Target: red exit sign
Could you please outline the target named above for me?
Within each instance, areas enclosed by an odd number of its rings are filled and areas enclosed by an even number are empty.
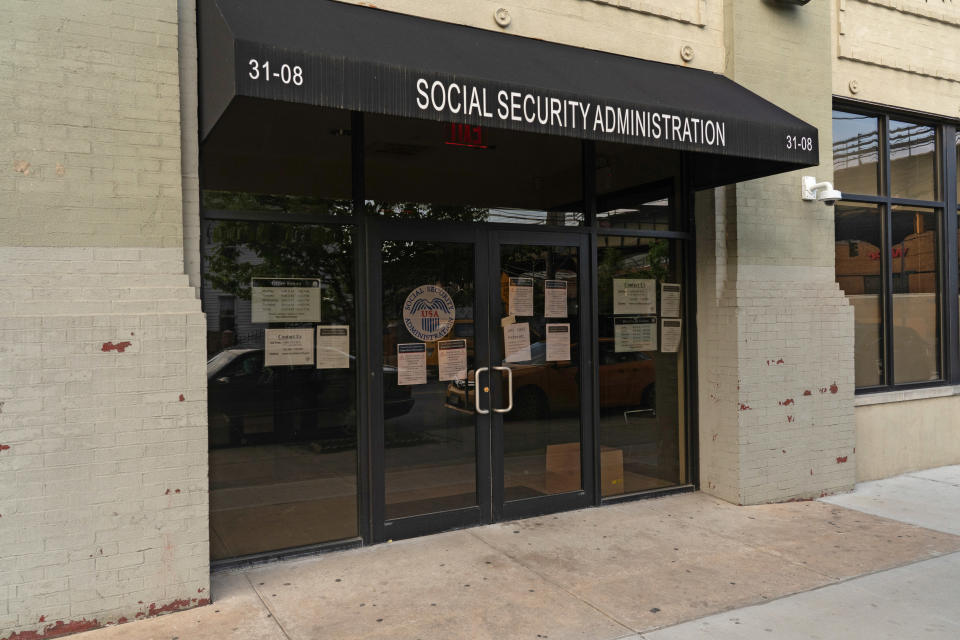
[[[488,147],[486,137],[483,127],[452,123],[447,126],[447,136],[445,142],[448,145],[487,149]]]

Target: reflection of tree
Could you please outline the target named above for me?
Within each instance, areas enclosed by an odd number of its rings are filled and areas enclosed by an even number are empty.
[[[348,216],[352,214],[352,202],[348,200],[333,200],[303,195],[282,195],[210,190],[203,190],[202,195],[202,206],[207,209],[237,211],[274,211],[292,213],[311,213],[325,215]]]
[[[649,273],[658,283],[666,281],[669,275],[670,261],[670,243],[666,240],[655,240],[651,243],[648,255],[649,263]]]
[[[251,279],[255,277],[298,277],[323,278],[324,317],[348,317],[352,308],[353,276],[353,235],[347,226],[270,222],[219,221],[214,223],[212,243],[208,248],[206,278],[215,289],[249,300]],[[386,242],[382,248],[385,284],[394,276],[400,277],[407,289],[423,284],[437,283],[442,274],[472,274],[473,254],[454,245],[455,250],[438,255],[436,247],[423,243]],[[347,216],[352,215],[352,204],[347,201],[327,201],[307,196],[272,195],[231,192],[205,191],[204,207],[226,210],[261,210],[310,212]],[[460,206],[444,206],[414,203],[387,203],[367,202],[368,210],[384,217],[413,220],[472,222],[485,220],[488,209]],[[469,300],[464,303],[472,307],[472,283],[455,280],[445,285],[459,306],[458,291],[469,289]]]
[[[486,220],[489,215],[489,209],[465,206],[456,206],[403,202],[395,203],[368,201],[366,206],[370,212],[387,218],[409,220],[441,221],[452,222],[480,222]]]
[[[387,321],[397,321],[401,318],[403,305],[410,292],[420,285],[433,284],[442,287],[453,299],[455,306],[459,308],[473,308],[474,286],[473,278],[474,258],[472,246],[452,243],[410,242],[386,241],[381,248],[383,263],[383,296],[384,314]]]
[[[612,279],[617,278],[632,277],[654,279],[658,283],[670,281],[670,240],[651,240],[646,253],[642,253],[642,247],[606,247],[600,249],[598,269],[599,286],[599,309],[604,310],[613,310],[613,292]]]
[[[251,279],[255,277],[298,277],[322,279],[325,317],[347,317],[351,314],[353,289],[353,239],[350,227],[240,221],[219,221],[214,223],[212,244],[207,257],[206,277],[214,288],[247,300],[251,297]]]

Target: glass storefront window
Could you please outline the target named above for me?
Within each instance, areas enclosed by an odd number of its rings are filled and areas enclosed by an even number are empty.
[[[855,327],[855,387],[869,387],[884,384],[883,287],[883,241],[881,208],[876,206],[851,204],[838,204],[835,208],[835,258],[836,280],[854,309]]]
[[[867,195],[880,195],[879,178],[880,139],[878,117],[833,110],[833,145],[834,185],[840,192]]]
[[[209,413],[211,557],[215,560],[342,539],[357,536],[357,379],[353,268],[354,237],[351,227],[219,220],[203,223],[204,282],[203,297],[208,326],[208,409]]]
[[[894,383],[904,383],[932,381],[940,379],[940,334],[938,317],[939,214],[933,210],[906,207],[894,205],[892,213],[892,248],[890,257],[893,275],[893,311]]]
[[[599,228],[639,230],[679,230],[679,219],[673,204],[674,177],[680,174],[680,154],[630,145],[599,142],[596,146],[597,224]]]
[[[933,201],[940,199],[938,147],[936,129],[931,126],[895,120],[890,120],[889,127],[891,197]],[[838,187],[842,192],[844,187]]]
[[[276,213],[302,213],[329,216],[353,216],[353,204],[351,200],[332,200],[310,196],[303,196],[287,194],[268,194],[239,191],[203,190],[201,194],[201,206],[206,210],[234,211]]]
[[[943,234],[943,211],[953,212],[953,204],[946,201],[944,157],[942,153],[943,127],[903,120],[892,114],[855,114],[840,109],[833,112],[835,186],[843,193],[843,201],[835,207],[836,243],[836,278],[855,310],[855,365],[857,389],[881,390],[893,386],[941,382],[945,376],[942,318],[946,303],[943,283],[949,281],[941,266],[944,251],[952,250]],[[884,158],[883,149],[889,149],[889,158]],[[954,314],[952,302],[945,309]]]
[[[604,496],[648,490],[674,485],[683,481],[684,434],[683,367],[684,359],[682,343],[672,346],[669,332],[682,326],[682,303],[669,292],[664,296],[663,285],[682,284],[681,242],[674,240],[610,236],[598,236],[598,265],[599,401],[600,411],[599,440],[601,447],[601,480]],[[645,303],[626,293],[628,287],[638,281],[652,288]]]
[[[349,112],[297,104],[237,98],[202,144],[200,169],[203,180],[203,206],[208,209],[317,213],[336,215],[352,213],[351,120]]]
[[[582,150],[580,141],[573,138],[529,134],[485,127],[470,127],[430,121],[368,115],[365,119],[365,184],[368,213],[404,220],[483,222],[559,226],[579,226],[583,224],[582,189]]]

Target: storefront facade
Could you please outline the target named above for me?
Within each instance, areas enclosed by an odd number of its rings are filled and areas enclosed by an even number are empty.
[[[200,4],[200,170],[204,300],[208,323],[212,559],[237,561],[259,553],[302,553],[305,546],[369,543],[680,489],[695,485],[695,361],[690,348],[694,258],[694,189],[816,162],[817,131],[720,76],[337,3],[292,3],[267,33],[255,4],[233,2]],[[224,52],[218,33],[233,34],[232,58]],[[276,352],[287,333],[298,355]],[[632,93],[629,78],[645,76],[644,92]],[[406,56],[394,42],[421,43]],[[234,82],[206,82],[234,75]]]
[[[805,498],[849,490],[856,480],[960,460],[953,392],[957,381],[957,212],[956,81],[862,60],[855,21],[935,24],[951,33],[951,15],[880,7],[875,3],[618,3],[560,0],[548,10],[525,0],[510,6],[394,0],[373,8],[330,0],[205,0],[121,13],[99,1],[70,17],[60,41],[43,8],[23,12],[11,41],[25,33],[13,75],[49,68],[31,99],[64,108],[12,119],[13,176],[2,271],[12,305],[0,315],[11,366],[2,385],[0,470],[8,489],[0,629],[57,634],[207,603],[210,567],[336,549],[697,488],[740,505]],[[835,207],[800,199],[800,175],[835,182],[844,197]],[[889,94],[883,76],[912,78],[910,97]],[[67,51],[87,75],[63,66]],[[132,55],[130,71],[112,62]]]

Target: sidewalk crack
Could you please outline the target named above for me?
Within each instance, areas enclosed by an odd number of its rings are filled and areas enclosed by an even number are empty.
[[[292,638],[281,622],[276,612],[263,597],[250,578],[249,573],[243,572],[244,577],[256,595],[270,615],[270,616],[286,640],[292,640]]]
[[[550,585],[564,592],[593,609],[616,624],[622,627],[632,634],[640,634],[639,630],[635,629],[628,624],[571,590],[561,583],[543,574],[520,560],[506,551],[497,547],[477,534],[476,532],[468,529],[468,533],[476,539],[496,552],[504,556],[516,564],[522,567]],[[623,635],[616,638],[623,638]]]

